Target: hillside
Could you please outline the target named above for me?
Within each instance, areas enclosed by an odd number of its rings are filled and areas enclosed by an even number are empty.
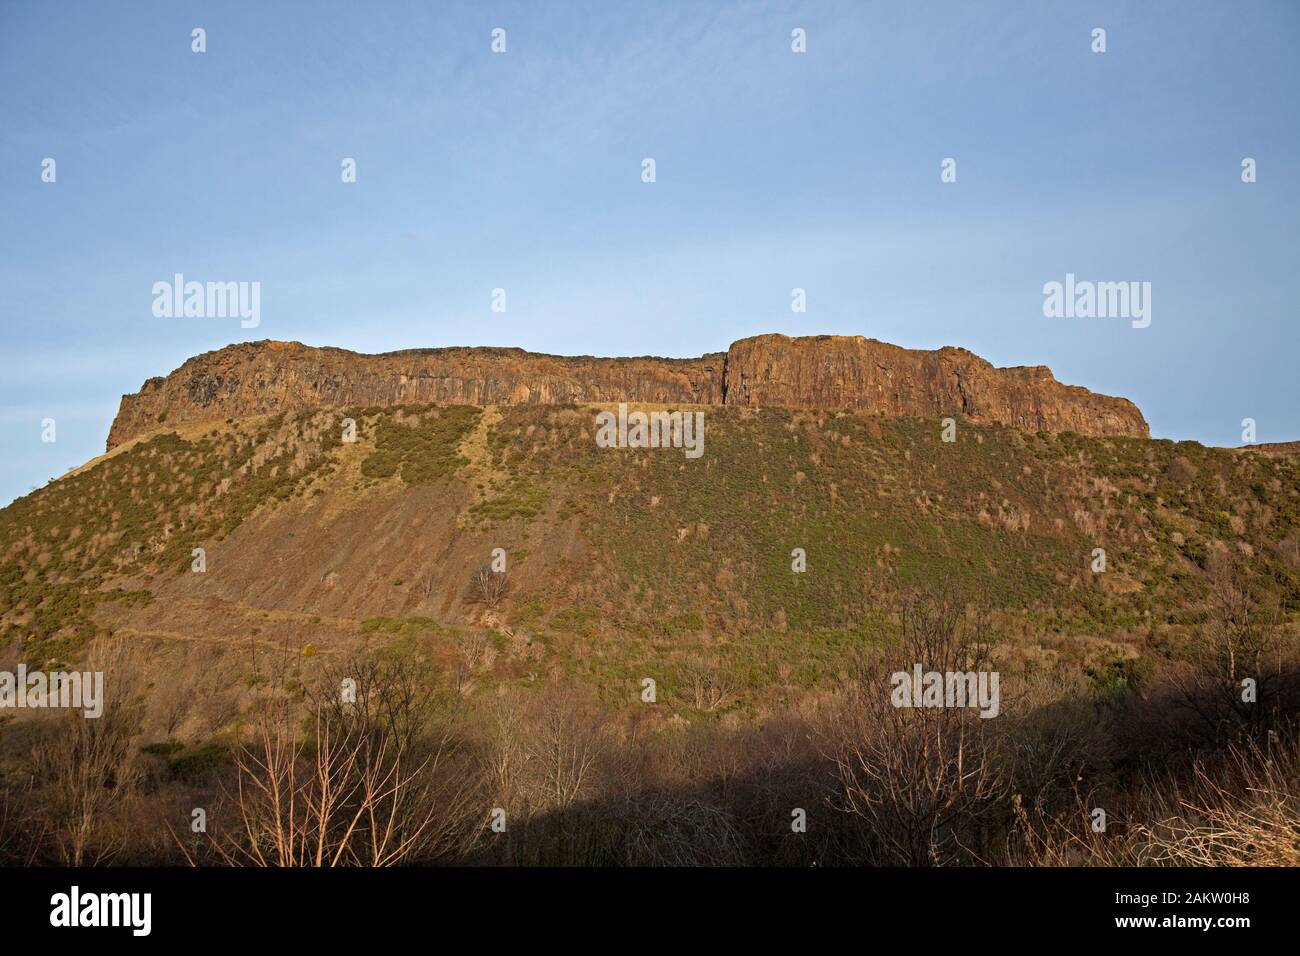
[[[897,595],[910,587],[943,588],[997,609],[1004,639],[1066,653],[1136,654],[1150,634],[1195,623],[1215,556],[1238,562],[1292,614],[1300,607],[1300,472],[1293,456],[1205,448],[1193,443],[1041,433],[962,421],[953,444],[941,441],[939,421],[888,418],[860,412],[708,407],[705,455],[690,461],[677,449],[601,449],[594,443],[595,406],[410,406],[312,411],[154,431],[0,511],[0,601],[5,636],[32,662],[68,661],[96,632],[129,635],[165,649],[200,641],[255,657],[258,647],[299,654],[410,639],[449,662],[475,633],[495,642],[497,676],[523,678],[557,669],[581,677],[611,701],[634,700],[639,677],[652,670],[671,691],[698,659],[734,674],[738,700],[748,707],[810,687],[841,670],[865,626],[888,615]],[[496,547],[509,556],[509,590],[496,607],[486,607],[472,580]],[[356,443],[340,440],[346,416],[359,423]],[[194,547],[206,549],[206,572],[190,571]],[[791,571],[794,548],[806,550],[807,571]],[[1106,573],[1090,570],[1098,547],[1106,550]]]

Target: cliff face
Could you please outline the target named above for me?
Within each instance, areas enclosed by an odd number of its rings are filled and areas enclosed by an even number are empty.
[[[858,408],[876,411],[893,418],[955,414],[983,423],[999,423],[1030,431],[1074,431],[1081,434],[1149,437],[1148,425],[1136,406],[1128,400],[1106,396],[1057,382],[1046,366],[998,368],[967,350],[949,347],[934,351],[910,350],[858,336],[820,336],[792,338],[781,335],[763,335],[734,342],[727,354],[725,373],[725,400],[728,405]]]
[[[1056,382],[1046,367],[999,369],[963,349],[909,350],[860,337],[763,335],[734,342],[727,353],[713,353],[694,359],[559,357],[506,348],[453,348],[404,351],[375,355],[271,341],[239,344],[191,358],[168,376],[148,379],[139,393],[124,396],[108,437],[108,449],[160,425],[213,420],[312,408],[430,403],[499,404],[610,403],[621,401],[676,404],[860,408],[895,417],[950,414],[1027,429],[1147,437],[1147,424],[1134,404]]]
[[[168,376],[149,379],[137,394],[124,396],[108,437],[108,448],[158,426],[332,406],[382,406],[439,402],[466,404],[540,404],[633,401],[659,403],[722,404],[724,352],[693,359],[559,357],[506,348],[457,348],[409,350],[375,355],[290,343],[266,341],[234,345],[189,359]]]

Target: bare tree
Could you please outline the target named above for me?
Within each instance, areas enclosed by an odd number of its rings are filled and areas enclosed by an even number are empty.
[[[553,685],[543,689],[536,703],[539,713],[535,723],[536,730],[529,744],[530,760],[541,776],[541,788],[545,801],[551,808],[563,811],[572,805],[585,792],[592,781],[594,768],[607,744],[603,716],[593,708],[587,706],[574,687]]]
[[[713,711],[725,705],[732,697],[731,684],[726,670],[716,662],[697,657],[691,657],[679,667],[679,675],[687,701],[698,710]]]
[[[1242,735],[1262,743],[1270,730],[1276,729],[1284,716],[1294,708],[1300,689],[1297,685],[1295,660],[1289,654],[1277,608],[1264,605],[1251,595],[1237,568],[1224,556],[1215,556],[1210,560],[1209,575],[1211,586],[1204,623],[1195,630],[1189,655],[1174,678],[1175,701],[1184,715],[1190,714],[1207,743],[1224,743]]]
[[[489,706],[488,742],[484,770],[493,799],[506,808],[512,808],[522,787],[522,779],[528,755],[524,745],[524,730],[529,721],[524,699],[520,690],[502,687]]]
[[[509,585],[509,571],[494,571],[490,565],[486,563],[475,570],[471,583],[471,591],[472,599],[480,601],[490,609],[495,609],[508,591]]]
[[[452,669],[452,686],[459,693],[468,693],[473,687],[475,675],[491,667],[497,653],[491,638],[486,632],[475,630],[460,635],[456,641],[457,657]]]
[[[71,710],[57,717],[31,752],[35,792],[61,862],[71,866],[98,865],[110,861],[125,845],[129,830],[120,824],[120,815],[133,794],[140,775],[134,741],[140,727],[143,709],[136,692],[137,674],[134,657],[122,643],[100,643],[92,646],[87,662],[88,671],[105,674],[103,712],[98,718],[87,718],[81,710]]]
[[[447,768],[453,750],[450,727],[430,722],[430,696],[416,671],[405,666],[361,661],[341,669],[355,682],[355,698],[341,696],[336,673],[326,678],[320,690],[309,697],[309,737],[304,742],[297,734],[294,705],[282,699],[268,703],[259,717],[251,740],[236,753],[238,827],[213,843],[227,863],[263,866],[386,866],[452,852],[468,812],[468,790]]]
[[[901,641],[891,656],[878,655],[862,662],[856,679],[847,690],[847,703],[832,751],[840,782],[838,808],[865,821],[871,843],[889,860],[909,865],[939,865],[964,857],[978,859],[978,848],[972,845],[982,819],[1006,797],[1006,779],[999,759],[997,735],[973,709],[962,707],[898,707],[891,700],[890,673],[909,672],[917,662],[928,672],[980,672],[989,670],[988,648],[977,640],[978,627],[953,602],[912,596],[903,603]]]

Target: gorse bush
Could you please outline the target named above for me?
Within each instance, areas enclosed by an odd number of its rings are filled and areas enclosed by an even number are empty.
[[[362,475],[373,478],[386,478],[398,475],[406,485],[426,483],[449,476],[467,461],[458,451],[460,441],[477,423],[482,414],[480,409],[466,406],[452,406],[444,408],[431,407],[416,413],[417,421],[413,424],[397,423],[384,416],[380,418],[375,434],[375,450],[362,461]]]

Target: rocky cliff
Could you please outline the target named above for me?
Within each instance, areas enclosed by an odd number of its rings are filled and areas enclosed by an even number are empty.
[[[539,404],[632,401],[662,403],[722,404],[724,352],[693,359],[560,357],[507,348],[455,348],[410,350],[374,355],[282,342],[265,341],[239,344],[191,358],[168,376],[148,379],[139,393],[124,396],[108,438],[108,448],[161,425],[333,406],[382,406],[436,402],[470,404]]]
[[[934,351],[912,350],[857,336],[819,336],[792,338],[781,335],[763,335],[736,341],[726,355],[724,387],[726,405],[866,408],[894,418],[957,414],[984,423],[1000,423],[1031,431],[1074,431],[1081,434],[1149,437],[1148,425],[1134,403],[1058,382],[1046,366],[999,368],[965,349],[948,347]]]
[[[138,393],[124,396],[108,437],[108,449],[162,425],[231,418],[318,407],[375,406],[415,403],[526,404],[629,402],[869,409],[894,417],[950,414],[1027,429],[1147,437],[1147,424],[1133,403],[1057,382],[1045,366],[999,369],[964,349],[910,350],[858,336],[789,337],[765,334],[735,342],[726,353],[712,353],[694,359],[561,357],[508,348],[419,349],[374,355],[274,341],[238,344],[191,358],[166,377],[149,378]]]

